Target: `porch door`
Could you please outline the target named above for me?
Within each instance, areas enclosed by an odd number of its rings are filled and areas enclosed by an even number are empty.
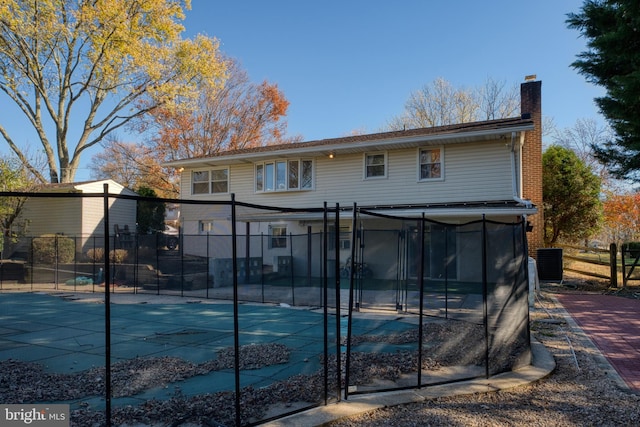
[[[457,279],[457,242],[455,228],[436,224],[429,224],[425,226],[424,244],[425,242],[424,274],[424,278],[431,279]],[[420,258],[419,230],[415,227],[410,227],[408,233],[410,238],[407,240],[408,248],[408,272],[409,278],[417,278]]]

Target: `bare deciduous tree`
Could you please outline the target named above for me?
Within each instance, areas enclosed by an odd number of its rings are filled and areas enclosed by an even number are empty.
[[[431,83],[411,93],[405,105],[405,110],[402,115],[392,118],[388,123],[387,128],[391,130],[399,130],[409,128],[429,127],[471,122],[481,120],[489,120],[516,116],[519,112],[519,93],[517,85],[508,88],[505,82],[488,78],[482,86],[476,88],[456,87],[443,78],[437,78]]]
[[[103,179],[110,178],[131,189],[146,187],[154,190],[159,197],[174,198],[178,196],[179,192],[176,172],[172,170],[165,170],[159,165],[158,160],[151,148],[139,143],[128,143],[120,141],[114,136],[110,136],[108,142],[104,147],[104,151],[92,156],[90,168],[92,177],[96,179]]]
[[[258,84],[252,83],[243,69],[234,60],[227,60],[228,78],[223,87],[203,91],[192,111],[159,108],[136,123],[138,130],[149,137],[145,142],[136,144],[113,141],[105,146],[105,151],[92,158],[92,175],[97,178],[111,177],[132,188],[147,187],[164,197],[175,197],[178,191],[176,170],[160,166],[165,161],[211,155],[221,151],[278,143],[283,143],[299,141],[298,137],[291,138],[285,137],[287,123],[284,119],[289,103],[276,85],[265,82]]]

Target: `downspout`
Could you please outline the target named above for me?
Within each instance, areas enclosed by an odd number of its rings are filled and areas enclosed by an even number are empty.
[[[521,177],[521,173],[522,167],[518,168],[516,166],[516,138],[517,132],[511,132],[511,161],[512,183],[512,196],[513,200],[523,205],[527,208],[532,208],[533,205],[531,201],[523,199],[520,196],[521,192],[518,184],[522,182],[522,179],[518,180],[518,169]],[[524,144],[524,133],[520,133],[519,151],[521,152]]]

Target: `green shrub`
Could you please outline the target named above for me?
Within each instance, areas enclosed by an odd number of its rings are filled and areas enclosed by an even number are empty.
[[[60,235],[50,234],[46,234],[33,239],[32,245],[33,249],[33,258],[36,263],[50,264],[61,263],[69,263],[73,262],[75,255],[75,243],[74,239]]]

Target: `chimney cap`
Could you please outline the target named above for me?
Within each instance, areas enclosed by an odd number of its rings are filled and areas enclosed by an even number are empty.
[[[525,82],[529,82],[534,81],[537,79],[537,75],[535,74],[532,74],[525,76]]]

